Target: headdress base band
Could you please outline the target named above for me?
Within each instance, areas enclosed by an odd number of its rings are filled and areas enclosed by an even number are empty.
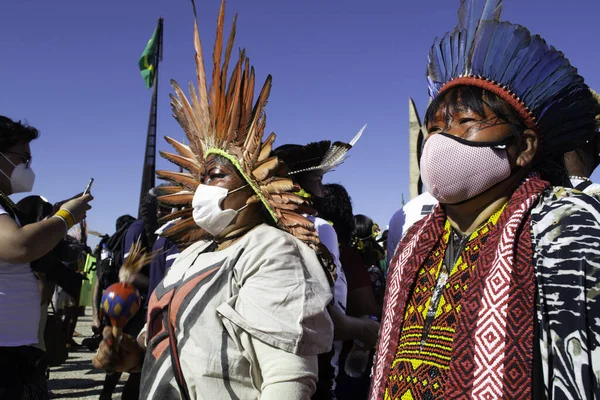
[[[482,77],[468,76],[459,77],[448,82],[442,87],[438,93],[438,96],[445,91],[451,88],[462,85],[471,86],[475,86],[486,90],[496,95],[508,103],[511,107],[517,111],[527,127],[535,132],[539,139],[541,138],[535,116],[531,112],[523,102],[513,93],[509,89],[502,86],[495,82]]]

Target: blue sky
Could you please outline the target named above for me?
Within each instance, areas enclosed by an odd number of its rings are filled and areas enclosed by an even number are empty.
[[[0,52],[0,115],[27,121],[41,131],[41,137],[32,144],[36,182],[34,192],[56,202],[83,190],[91,176],[95,178],[93,210],[89,214],[89,228],[112,234],[116,218],[126,212],[136,216],[151,92],[145,88],[136,63],[160,16],[164,18],[164,57],[160,72],[158,113],[159,149],[168,149],[161,136],[168,135],[181,139],[184,134],[171,115],[169,103],[170,78],[184,85],[194,77],[192,8],[188,0],[88,1],[65,0],[55,1],[7,0],[0,2]],[[293,1],[257,0],[228,0],[226,12],[227,28],[235,12],[239,13],[236,47],[245,47],[256,70],[257,82],[262,83],[267,74],[273,74],[273,87],[267,110],[267,130],[277,132],[277,143],[305,143],[321,139],[350,140],[365,122],[368,128],[344,165],[325,177],[325,181],[345,184],[353,199],[355,212],[369,215],[384,227],[401,202],[402,193],[408,201],[408,98],[413,96],[422,116],[427,104],[425,73],[426,57],[434,37],[454,28],[459,0],[402,1],[394,0],[315,0]],[[600,3],[596,0],[504,0],[503,19],[526,26],[566,54],[592,88],[600,89],[600,54],[598,50]],[[207,58],[211,55],[219,0],[197,0],[201,36]],[[159,158],[158,169],[175,168]]]

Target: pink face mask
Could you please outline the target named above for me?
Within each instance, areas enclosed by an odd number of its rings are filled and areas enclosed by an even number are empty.
[[[511,169],[506,150],[506,144],[514,137],[512,136],[497,142],[473,142],[444,133],[438,133],[433,135],[426,141],[420,163],[422,180],[427,190],[442,204],[455,204],[469,199],[483,192],[511,176]]]

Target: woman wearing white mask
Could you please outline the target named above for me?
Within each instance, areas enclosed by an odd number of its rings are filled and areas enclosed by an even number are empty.
[[[181,106],[189,102],[175,83],[177,98],[173,97],[173,111],[188,136],[190,147],[171,141],[180,155],[162,154],[188,170],[190,174],[159,172],[158,176],[179,185],[160,190],[171,193],[158,199],[172,206],[193,206],[174,213],[170,218],[182,218],[163,233],[188,247],[179,256],[151,297],[149,306],[146,341],[140,347],[130,338],[124,337],[118,353],[112,352],[110,329],[104,330],[105,338],[93,363],[98,367],[111,367],[124,371],[140,370],[145,348],[140,399],[218,399],[229,398],[252,399],[308,399],[315,390],[318,371],[317,355],[330,350],[333,337],[333,325],[325,308],[332,298],[331,284],[335,281],[335,264],[323,254],[321,263],[317,253],[327,254],[312,225],[301,213],[307,209],[304,199],[293,192],[299,190],[286,175],[285,166],[275,157],[270,157],[274,134],[262,142],[264,127],[264,108],[271,85],[270,76],[253,106],[254,72],[242,51],[228,88],[220,70],[220,48],[232,49],[232,43],[222,48],[222,30],[224,7],[222,2],[218,31],[211,93],[206,93],[201,47],[197,45],[199,98],[192,92],[194,109]],[[208,233],[213,240],[199,240]],[[188,188],[183,194],[180,185]]]
[[[0,328],[0,398],[20,399],[23,395],[32,398],[45,398],[47,394],[37,390],[35,383],[31,381],[43,352],[35,346],[38,342],[38,329],[40,317],[40,295],[35,275],[31,268],[31,263],[51,251],[66,233],[68,229],[83,218],[87,210],[91,208],[88,204],[92,199],[91,195],[82,196],[60,203],[52,217],[40,222],[32,223],[22,227],[19,217],[23,218],[18,209],[8,196],[15,193],[30,192],[33,187],[35,175],[31,167],[32,156],[29,143],[38,137],[38,132],[35,128],[0,116]]]

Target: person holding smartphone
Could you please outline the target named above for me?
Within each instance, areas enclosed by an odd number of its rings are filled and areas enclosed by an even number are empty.
[[[32,157],[29,143],[38,137],[38,130],[28,125],[0,116],[0,326],[7,329],[0,329],[0,398],[20,399],[26,393],[28,398],[45,399],[49,395],[36,383],[36,372],[44,352],[35,346],[39,342],[38,333],[40,314],[40,294],[37,281],[31,263],[51,251],[66,234],[71,227],[82,220],[91,207],[89,203],[94,198],[89,194],[79,195],[54,205],[52,216],[42,221],[22,226],[23,215],[15,204],[8,196],[17,193],[31,192],[36,177],[31,167]]]

